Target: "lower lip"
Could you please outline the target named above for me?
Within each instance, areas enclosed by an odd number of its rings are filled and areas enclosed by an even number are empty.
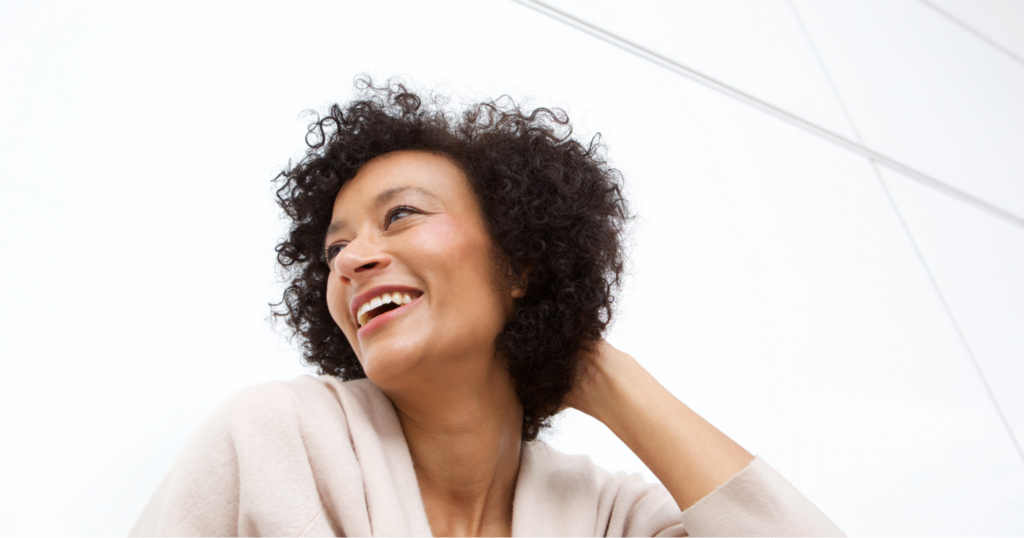
[[[393,319],[404,314],[410,307],[414,306],[422,299],[422,295],[411,302],[403,305],[395,309],[375,317],[357,330],[357,338],[361,340],[365,337],[369,335],[388,322]]]

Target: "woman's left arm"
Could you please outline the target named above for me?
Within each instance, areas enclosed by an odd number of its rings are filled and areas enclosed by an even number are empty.
[[[576,387],[566,400],[566,404],[592,416],[606,425],[638,456],[666,487],[682,510],[692,506],[748,466],[755,457],[676,398],[633,358],[600,340],[593,353],[585,353]]]
[[[648,467],[659,479],[683,511],[682,522],[689,536],[844,536],[842,532],[833,522],[764,461],[756,458],[677,399],[631,357],[601,339],[592,352],[584,356],[576,386],[567,399],[566,404],[592,415],[611,429]]]

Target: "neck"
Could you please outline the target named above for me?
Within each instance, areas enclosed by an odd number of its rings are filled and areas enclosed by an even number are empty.
[[[463,375],[432,380],[436,385],[421,393],[389,394],[394,402],[408,443],[429,523],[435,536],[511,535],[512,500],[518,475],[521,443],[522,410],[507,372],[493,360],[488,360],[483,372],[462,371]]]

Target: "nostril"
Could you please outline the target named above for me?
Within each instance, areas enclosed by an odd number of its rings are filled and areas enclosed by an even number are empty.
[[[371,262],[358,267],[356,269],[357,272],[372,269],[379,263],[376,262]]]

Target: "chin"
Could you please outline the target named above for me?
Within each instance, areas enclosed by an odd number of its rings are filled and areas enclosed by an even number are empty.
[[[359,359],[366,376],[378,386],[383,389],[404,384],[403,380],[408,380],[413,373],[422,362],[422,355],[418,351],[417,346],[411,345],[407,342],[395,342],[392,346],[390,342],[378,342],[369,350],[364,350]]]

